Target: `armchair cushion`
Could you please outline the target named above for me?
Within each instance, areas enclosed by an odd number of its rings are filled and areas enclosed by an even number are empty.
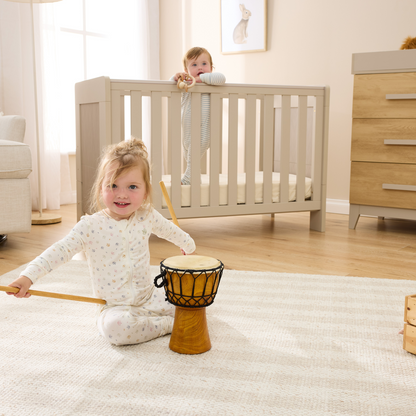
[[[3,113],[0,113],[0,140],[7,140],[12,141],[23,142],[25,133],[26,123],[25,119],[21,116],[16,115],[12,115],[4,116]]]
[[[0,179],[20,179],[27,178],[32,170],[32,162],[30,149],[28,145],[14,141],[4,140],[0,140]]]

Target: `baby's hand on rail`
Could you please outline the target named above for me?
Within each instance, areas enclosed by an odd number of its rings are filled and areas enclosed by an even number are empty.
[[[31,286],[32,282],[28,277],[24,276],[20,276],[19,278],[15,280],[10,284],[7,286],[14,287],[20,289],[18,293],[10,292],[5,292],[9,295],[13,295],[17,298],[27,298],[31,296],[31,294],[27,292]]]
[[[182,80],[186,80],[185,79],[187,75],[187,73],[185,72],[180,72],[176,73],[174,77],[174,81],[176,82],[180,79],[178,78],[182,78]]]

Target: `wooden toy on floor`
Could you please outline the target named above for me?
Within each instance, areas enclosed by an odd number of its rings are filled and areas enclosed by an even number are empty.
[[[416,354],[416,295],[410,295],[405,298],[404,326],[403,339],[403,348],[407,351],[413,354]]]

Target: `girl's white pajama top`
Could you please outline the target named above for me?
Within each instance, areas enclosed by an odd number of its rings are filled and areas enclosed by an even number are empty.
[[[102,211],[89,216],[83,216],[67,236],[50,247],[28,265],[21,275],[28,277],[34,283],[40,278],[70,260],[77,253],[84,251],[86,256],[92,281],[94,296],[105,299],[107,304],[100,307],[100,315],[97,321],[99,332],[112,343],[123,344],[142,342],[171,332],[173,321],[173,306],[165,301],[163,289],[156,289],[153,282],[154,278],[150,271],[149,236],[154,234],[175,244],[189,254],[195,251],[195,243],[189,235],[152,208],[150,211],[138,210],[127,220],[115,220]],[[140,332],[141,338],[136,335]]]

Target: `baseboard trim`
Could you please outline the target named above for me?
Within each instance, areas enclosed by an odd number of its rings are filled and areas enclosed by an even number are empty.
[[[349,213],[349,200],[348,200],[327,199],[326,202],[326,211],[329,213],[343,214],[348,215]]]

